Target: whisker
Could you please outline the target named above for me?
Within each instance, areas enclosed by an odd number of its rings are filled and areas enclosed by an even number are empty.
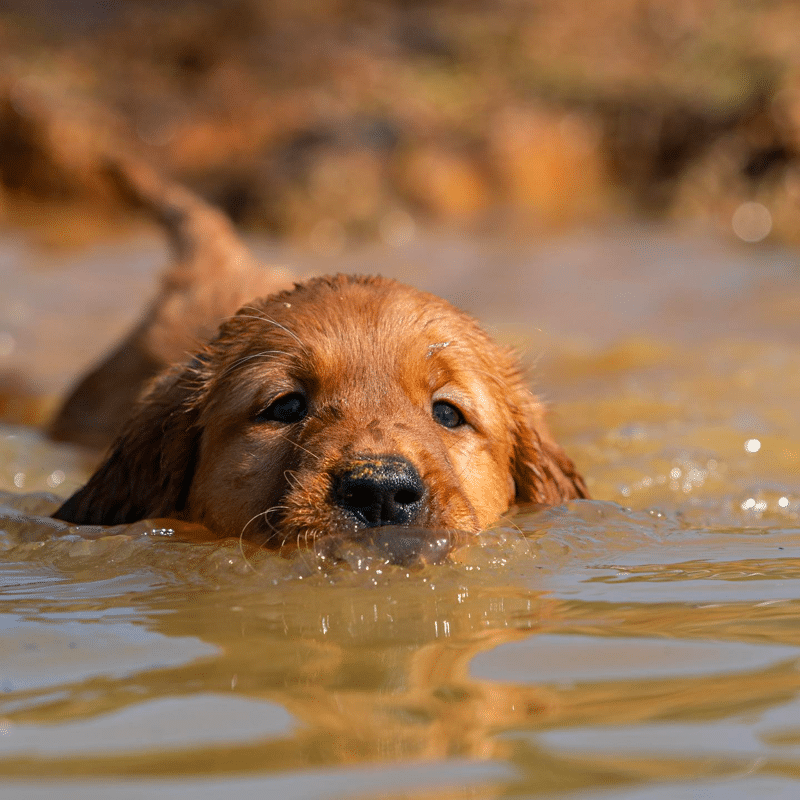
[[[269,526],[272,532],[277,534],[278,532],[277,528],[270,522],[266,515],[270,514],[276,511],[283,510],[288,510],[288,506],[280,506],[278,505],[270,507],[265,513],[264,522]]]
[[[309,530],[298,531],[295,542],[298,556],[302,561],[305,567],[311,572],[319,569],[318,565],[312,565],[308,560],[306,556],[308,548],[307,545]],[[301,537],[303,541],[301,546]]]
[[[295,333],[285,326],[275,320],[264,315],[259,314],[257,309],[250,307],[245,307],[245,309],[251,309],[257,313],[255,314],[236,314],[233,318],[247,318],[269,323],[282,330],[294,339],[300,346],[304,353],[308,356],[308,351],[300,338]]]
[[[523,540],[527,549],[528,553],[532,553],[532,543],[530,538],[525,533],[520,526],[515,523],[511,514],[506,514],[491,527],[495,528],[499,526],[507,526],[515,529],[518,534],[520,539]]]
[[[302,488],[298,478],[292,470],[286,469],[283,474],[287,482],[293,489],[298,490]]]
[[[218,378],[224,377],[234,370],[238,368],[244,363],[253,359],[260,358],[266,359],[270,356],[285,356],[290,359],[291,354],[284,351],[271,350],[269,351],[261,351],[261,352],[242,357],[229,366],[219,374]]]
[[[259,517],[263,517],[266,524],[273,533],[277,533],[277,528],[268,520],[268,515],[278,510],[286,510],[287,506],[273,506],[253,516],[243,527],[238,538],[239,550],[240,554],[249,568],[256,571],[247,557],[244,551],[243,542],[246,529]]]
[[[276,432],[278,436],[299,449],[303,451],[318,461],[321,460],[322,456],[314,453],[298,443],[292,440],[285,435],[280,433],[281,432]]]
[[[239,552],[245,563],[252,571],[256,571],[252,564],[244,552],[243,541],[245,532],[248,526],[258,518],[267,514],[269,510],[266,510],[255,515],[243,526],[238,539]]]

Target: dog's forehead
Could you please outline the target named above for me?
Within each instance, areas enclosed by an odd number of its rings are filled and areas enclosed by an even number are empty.
[[[503,403],[502,375],[508,373],[509,355],[489,338],[473,319],[440,298],[385,279],[337,279],[320,285],[302,285],[297,289],[250,303],[225,325],[213,353],[216,364],[213,397],[223,399],[229,409],[233,402],[244,411],[269,401],[278,393],[303,390],[336,408],[395,410],[426,407],[437,391],[466,408],[492,408],[500,420]]]
[[[442,299],[388,279],[336,276],[299,285],[294,290],[260,300],[241,310],[237,318],[248,327],[248,346],[257,350],[271,347],[331,367],[344,360],[359,364],[385,365],[404,361],[407,357],[441,363],[460,358],[482,357],[487,351],[488,338],[472,319]]]
[[[464,409],[506,425],[504,382],[514,369],[507,352],[495,344],[473,319],[440,298],[383,279],[361,283],[339,283],[284,293],[251,303],[225,325],[209,354],[216,368],[209,398],[210,406],[223,401],[228,412],[235,407],[245,415],[283,393],[306,390],[322,407],[359,413],[408,414],[413,409],[427,408],[434,397],[450,400]]]

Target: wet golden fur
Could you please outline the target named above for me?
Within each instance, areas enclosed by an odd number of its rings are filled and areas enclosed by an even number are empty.
[[[470,317],[439,298],[383,277],[334,276],[313,279],[288,290],[246,302],[189,360],[168,366],[156,377],[137,404],[105,461],[86,485],[63,505],[56,516],[79,523],[115,524],[156,517],[173,517],[199,522],[220,535],[252,535],[279,544],[382,525],[405,524],[418,528],[477,531],[495,522],[514,502],[551,504],[586,495],[585,484],[545,426],[543,406],[528,389],[511,354],[493,342]],[[369,519],[337,485],[364,465],[390,476],[384,482],[417,487],[400,511]],[[168,313],[170,337],[182,324],[194,334],[207,325],[208,309],[197,322],[180,307]],[[274,403],[297,396],[306,405],[303,418],[275,419]],[[114,357],[93,375],[93,392],[116,362]],[[169,360],[170,353],[154,356],[152,346],[147,357],[155,363]],[[213,287],[216,278],[201,275],[195,282]],[[135,335],[154,337],[152,322]],[[252,291],[259,281],[249,276],[245,288]],[[224,303],[210,304],[211,313],[224,311]]]

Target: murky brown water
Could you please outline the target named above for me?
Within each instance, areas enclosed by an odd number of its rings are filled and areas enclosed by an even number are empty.
[[[443,565],[409,572],[354,548],[343,566],[323,566],[306,554],[287,559],[225,545],[187,544],[168,529],[82,532],[40,519],[58,502],[43,492],[69,493],[90,468],[82,454],[50,444],[29,427],[0,428],[0,649],[0,779],[19,799],[51,796],[83,798],[327,797],[564,797],[625,799],[796,797],[800,791],[800,286],[795,253],[730,246],[703,235],[629,230],[579,235],[542,245],[429,239],[392,251],[323,258],[292,256],[304,269],[384,271],[451,297],[540,358],[533,379],[555,405],[554,427],[587,476],[596,500],[508,519]],[[150,285],[159,247],[142,241],[58,259],[9,240],[1,267],[0,335],[7,333],[4,360],[43,405],[128,322]],[[109,294],[108,272],[126,291]]]

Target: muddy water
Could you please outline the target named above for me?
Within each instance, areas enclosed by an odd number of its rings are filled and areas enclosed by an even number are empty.
[[[354,547],[337,567],[300,554],[286,559],[241,548],[237,543],[193,544],[170,522],[108,530],[73,529],[45,519],[57,501],[88,474],[85,455],[47,442],[31,427],[0,428],[0,697],[0,780],[19,798],[60,797],[100,798],[325,797],[562,797],[631,799],[797,797],[800,789],[800,280],[794,252],[737,247],[698,233],[628,230],[575,235],[541,245],[427,238],[394,250],[321,257],[269,252],[303,270],[383,270],[441,293],[481,316],[501,338],[527,346],[534,382],[554,405],[554,427],[587,476],[595,499],[536,514],[521,511],[455,554],[453,563],[414,571],[385,565],[375,554]],[[148,291],[160,249],[148,239],[65,257],[42,254],[9,239],[1,266],[5,371],[45,408],[71,374],[103,349]],[[108,292],[109,273],[126,291]]]

